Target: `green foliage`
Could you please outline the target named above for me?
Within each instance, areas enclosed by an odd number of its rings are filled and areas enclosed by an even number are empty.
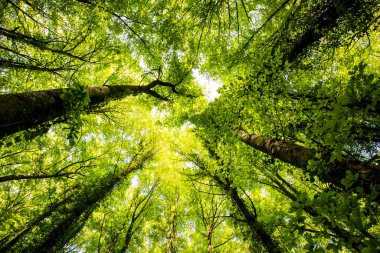
[[[63,88],[64,117],[47,121],[36,129],[8,137],[0,145],[0,252],[38,251],[57,252],[119,252],[127,246],[127,252],[277,252],[268,246],[269,240],[284,252],[376,252],[380,250],[379,201],[379,179],[371,172],[379,170],[380,122],[380,40],[378,29],[379,5],[377,0],[359,1],[186,1],[182,2],[165,0],[153,1],[11,1],[0,2],[0,90],[3,94]],[[154,91],[169,100],[163,101],[141,94],[103,103],[95,108],[90,102],[88,87],[120,85],[145,85],[154,80],[165,81],[175,85],[175,92],[168,86],[154,87]],[[290,145],[297,145],[310,151],[312,155],[302,166],[291,165],[273,153],[277,150],[291,158],[304,156],[291,151]],[[260,148],[246,145],[237,131],[241,128],[263,140]],[[223,83],[218,92],[220,96],[209,102],[203,94],[212,88],[213,79]],[[203,77],[205,84],[197,83]]]
[[[66,114],[64,117],[65,123],[69,125],[69,132],[67,137],[71,145],[73,145],[78,136],[80,130],[83,124],[82,117],[83,114],[89,107],[90,100],[88,92],[87,87],[82,86],[77,82],[73,82],[73,86],[69,89],[65,90],[61,97],[63,101]]]

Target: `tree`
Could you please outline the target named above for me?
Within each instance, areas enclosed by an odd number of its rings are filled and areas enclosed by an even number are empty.
[[[221,224],[225,222],[226,216],[223,215],[223,205],[225,200],[216,193],[212,192],[212,188],[211,191],[206,193],[207,195],[211,195],[210,199],[205,198],[207,197],[201,196],[207,201],[200,199],[196,199],[199,206],[196,211],[197,215],[200,219],[203,225],[203,230],[202,234],[207,240],[207,252],[211,253],[215,249],[219,247],[232,238],[229,238],[225,241],[219,244],[214,243],[215,239],[214,239],[216,231]]]
[[[241,140],[254,148],[283,161],[297,167],[307,169],[309,168],[308,163],[309,161],[313,160],[317,152],[299,145],[274,139],[267,139],[254,134],[250,134],[242,128],[238,130]],[[327,170],[325,175],[321,173],[318,174],[322,180],[326,180],[327,182],[331,182],[337,186],[342,186],[342,179],[344,179],[346,175],[346,171],[351,171],[351,173],[358,175],[358,183],[368,192],[370,192],[370,184],[378,184],[377,180],[379,179],[380,166],[366,164],[358,160],[351,160],[346,157],[342,157],[341,161],[339,161],[332,165],[332,168]]]
[[[200,173],[196,173],[188,175],[196,180],[205,176],[211,177],[222,190],[228,195],[230,199],[234,204],[240,212],[251,231],[253,238],[257,238],[265,249],[270,252],[281,252],[281,249],[277,242],[265,230],[262,223],[257,220],[257,215],[255,207],[251,200],[252,209],[247,206],[244,201],[239,195],[236,187],[233,187],[233,181],[228,178],[221,179],[218,175],[214,174],[214,176],[210,171],[210,169],[206,168],[205,162],[202,161],[202,159],[193,154],[183,154],[188,160],[196,165],[201,171]]]
[[[2,124],[0,128],[1,133],[0,138],[23,130],[34,128],[47,123],[56,121],[58,122],[64,120],[65,116],[73,111],[77,113],[83,111],[112,99],[119,99],[126,96],[135,95],[143,93],[148,94],[160,100],[166,101],[169,99],[157,92],[152,88],[159,87],[169,87],[173,93],[177,94],[176,85],[158,80],[155,80],[147,85],[143,86],[125,85],[96,87],[72,89],[58,89],[32,92],[16,94],[8,94],[0,95],[0,116]]]
[[[58,204],[48,208],[42,215],[38,217],[28,226],[14,235],[4,243],[1,249],[4,252],[18,249],[27,250],[33,252],[48,252],[60,250],[74,236],[80,231],[96,206],[104,199],[115,186],[129,174],[137,170],[142,169],[143,165],[154,155],[154,150],[144,150],[144,144],[141,144],[141,154],[136,154],[131,160],[129,165],[122,169],[115,168],[115,170],[104,178],[100,178],[96,184],[90,184],[83,188],[76,195],[75,193]],[[39,234],[35,241],[28,241],[29,233],[35,234]]]
[[[0,3],[0,225],[0,252],[269,252],[376,252],[380,250],[379,233],[379,104],[380,85],[379,0],[231,1],[108,1],[74,0],[44,1],[7,0]]]

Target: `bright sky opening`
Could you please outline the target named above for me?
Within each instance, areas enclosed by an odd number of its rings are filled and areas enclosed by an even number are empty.
[[[195,79],[198,83],[200,85],[205,88],[205,95],[208,102],[212,102],[213,101],[220,96],[218,89],[222,86],[222,82],[219,80],[213,79],[208,76],[201,73],[199,69],[193,69],[192,74]]]

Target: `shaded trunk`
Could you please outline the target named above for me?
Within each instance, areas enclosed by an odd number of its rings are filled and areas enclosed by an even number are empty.
[[[52,213],[55,212],[64,205],[68,203],[72,200],[73,196],[74,195],[69,195],[69,196],[58,202],[52,204],[41,214],[26,224],[26,225],[22,230],[16,231],[16,235],[9,235],[1,240],[0,243],[0,252],[6,252],[11,251],[12,247],[15,245],[25,237],[29,231],[30,231],[36,226],[44,220],[51,216]]]
[[[125,179],[128,174],[141,168],[146,161],[154,154],[150,151],[143,156],[137,164],[126,168],[117,175],[111,174],[95,182],[95,184],[89,185],[66,201],[64,205],[60,205],[54,210],[47,212],[32,224],[27,231],[24,231],[10,242],[3,246],[0,250],[2,252],[59,252],[65,245],[69,241],[81,230],[88,218],[96,207],[121,181]],[[51,221],[51,225],[48,221],[47,220]]]
[[[212,233],[213,233],[212,229],[209,229],[208,233],[207,234],[207,239],[208,243],[207,250],[208,248],[208,253],[212,253],[213,252],[212,239]]]
[[[249,210],[242,199],[239,196],[237,192],[236,188],[231,188],[230,191],[230,196],[234,203],[236,204],[243,215],[249,226],[252,232],[259,237],[261,242],[264,246],[269,252],[279,252],[277,253],[283,252],[276,241],[268,234],[261,223],[257,221],[255,217]]]
[[[66,113],[69,113],[68,108],[65,108],[65,104],[71,101],[65,101],[64,94],[75,89],[65,88],[67,89],[57,89],[29,92],[14,94],[6,94],[0,95],[0,138],[4,137],[23,130],[31,129],[60,117],[64,117]],[[148,94],[162,100],[167,100],[167,98],[160,95],[152,89],[157,86],[165,86],[172,87],[175,93],[174,85],[156,80],[145,86],[125,85],[93,87],[88,88],[88,93],[90,100],[90,107],[112,99],[116,99],[132,95],[144,93]]]
[[[126,235],[124,239],[124,243],[120,252],[125,253],[128,248],[132,238],[133,232],[133,224],[131,224],[128,228]]]
[[[279,253],[283,252],[279,245],[266,231],[263,226],[256,218],[256,214],[249,210],[242,198],[240,198],[236,188],[231,186],[228,182],[224,183],[218,176],[215,175],[211,177],[223,188],[226,193],[228,193],[231,200],[237,207],[243,216],[251,231],[255,237],[257,237],[268,252]]]
[[[378,8],[376,1],[346,0],[340,0],[336,1],[324,1],[322,5],[317,4],[310,10],[308,19],[298,28],[303,30],[305,26],[307,27],[305,31],[294,39],[288,39],[293,37],[282,34],[281,38],[285,38],[285,42],[281,40],[277,41],[278,46],[284,46],[284,52],[288,61],[292,62],[297,60],[298,56],[305,52],[306,49],[320,42],[323,37],[332,36],[332,46],[336,46],[333,44],[343,43],[339,39],[341,33],[349,34],[349,32],[360,32],[360,30],[372,21]],[[344,30],[334,32],[338,34],[329,35],[334,28],[339,28],[340,20],[343,18],[350,20],[350,25],[345,25]],[[297,26],[296,21],[292,22]],[[287,25],[291,22],[288,20]],[[298,16],[294,18],[298,20]]]
[[[274,139],[267,138],[253,134],[249,134],[246,130],[240,127],[237,131],[241,140],[250,146],[262,152],[294,166],[302,169],[309,174],[318,176],[322,181],[331,183],[339,187],[343,186],[341,182],[346,176],[346,170],[351,170],[355,174],[359,174],[358,182],[364,189],[367,193],[371,192],[370,185],[380,183],[380,166],[370,164],[366,164],[358,160],[349,159],[349,158],[343,156],[341,161],[336,161],[334,164],[328,165],[326,169],[322,172],[308,165],[309,161],[315,159],[316,151],[296,144]]]

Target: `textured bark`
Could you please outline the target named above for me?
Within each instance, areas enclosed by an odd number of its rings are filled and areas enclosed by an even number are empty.
[[[49,90],[23,93],[17,94],[8,94],[0,95],[0,138],[16,132],[30,128],[35,127],[44,122],[47,122],[57,117],[65,114],[65,110],[63,101],[61,97],[63,93],[64,89],[55,89]]]
[[[308,161],[313,159],[315,156],[315,151],[301,146],[296,144],[286,142],[279,140],[267,138],[254,134],[250,134],[241,127],[238,131],[239,136],[241,140],[252,147],[265,153],[281,160],[294,166],[301,168],[307,168]]]
[[[319,176],[322,181],[329,182],[340,187],[342,186],[341,181],[346,175],[346,170],[350,170],[355,174],[359,174],[358,183],[363,187],[366,192],[370,192],[370,184],[380,184],[380,166],[370,164],[366,164],[358,160],[355,160],[343,157],[341,161],[330,165],[322,172],[318,171],[314,171],[315,169],[308,166],[308,161],[315,159],[316,151],[296,144],[274,139],[267,138],[253,134],[251,134],[242,128],[238,128],[237,132],[241,140],[250,146],[282,161],[302,169],[308,173]]]
[[[56,89],[21,93],[15,94],[6,94],[0,95],[0,138],[24,130],[31,129],[65,115],[68,112],[63,98],[64,93],[71,91],[70,87],[65,89]],[[88,92],[90,99],[89,107],[109,100],[116,99],[131,95],[136,95],[141,93],[145,93],[164,101],[168,99],[160,95],[152,89],[157,86],[162,86],[171,87],[176,94],[175,85],[156,80],[145,86],[124,85],[110,86],[92,87],[88,88]]]

